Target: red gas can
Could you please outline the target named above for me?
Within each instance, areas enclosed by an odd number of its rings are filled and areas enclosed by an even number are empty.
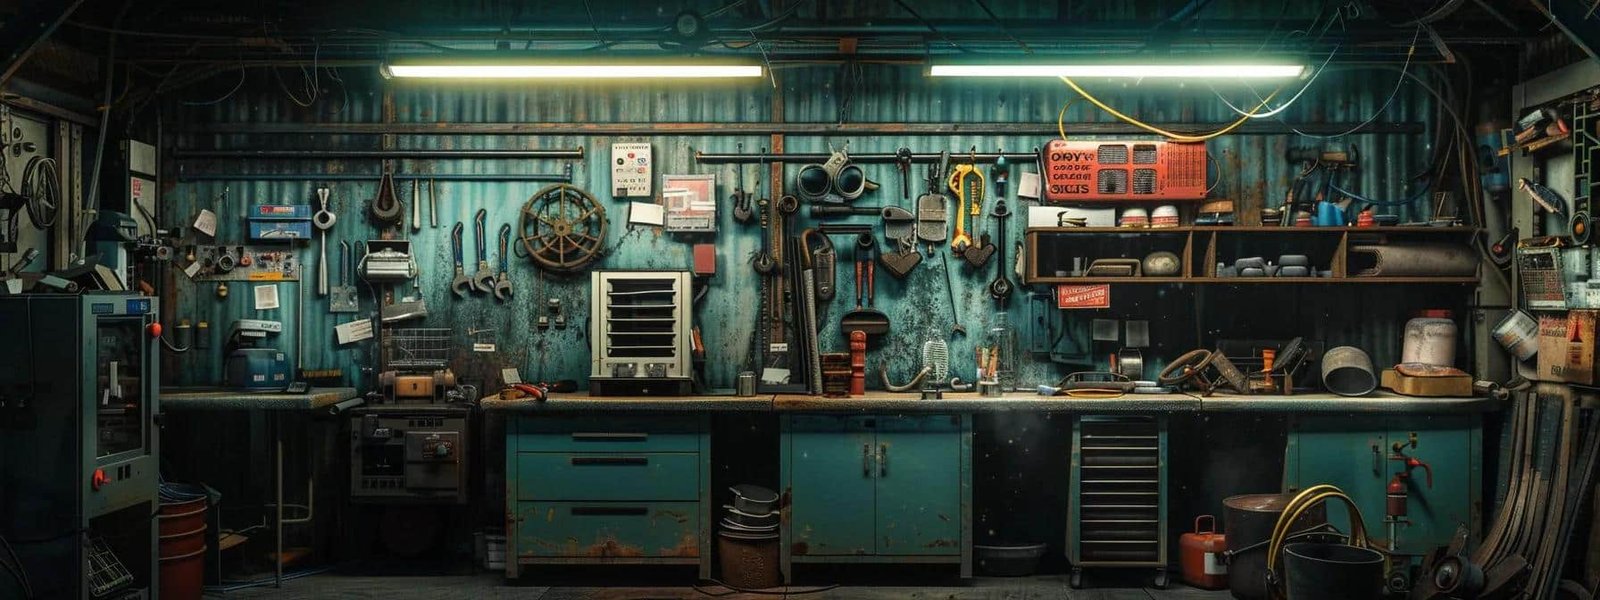
[[[1225,535],[1215,532],[1215,517],[1211,515],[1203,515],[1196,518],[1194,532],[1180,535],[1180,563],[1183,580],[1190,585],[1203,589],[1214,590],[1228,588],[1228,571],[1224,556],[1227,548]],[[1201,523],[1205,523],[1203,531]]]

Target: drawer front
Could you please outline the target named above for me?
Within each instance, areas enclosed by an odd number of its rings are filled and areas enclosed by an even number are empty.
[[[693,416],[629,417],[539,417],[521,417],[517,426],[518,450],[529,452],[700,452],[701,420]]]
[[[697,501],[699,497],[699,453],[564,453],[540,452],[519,454],[517,468],[518,498],[522,500],[577,500],[594,501],[667,500]]]
[[[613,559],[669,558],[694,558],[699,556],[700,504],[693,502],[518,502],[516,515],[517,551],[520,558],[547,557]]]

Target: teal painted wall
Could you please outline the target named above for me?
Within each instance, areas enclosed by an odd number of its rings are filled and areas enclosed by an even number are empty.
[[[793,122],[1050,123],[1073,94],[1054,81],[930,81],[917,67],[874,65],[848,77],[837,67],[782,68],[778,91],[761,81],[709,86],[644,82],[623,86],[434,85],[385,81],[362,69],[322,70],[322,95],[309,108],[292,104],[266,72],[252,74],[245,88],[219,104],[192,107],[179,99],[166,109],[167,148],[377,148],[377,135],[198,135],[194,127],[206,123],[383,123],[386,110],[399,123],[558,122],[763,122],[772,120],[773,94],[781,94],[785,120]],[[454,328],[463,347],[470,329],[494,330],[501,352],[487,363],[518,367],[525,378],[585,378],[588,372],[588,279],[545,276],[526,260],[512,261],[515,301],[503,307],[482,296],[459,301],[450,294],[449,228],[457,219],[467,223],[469,261],[472,212],[487,207],[490,238],[543,183],[440,183],[440,226],[412,234],[422,271],[419,290],[432,311],[425,326]],[[1432,303],[1427,293],[1403,293],[1383,301],[1354,292],[1274,290],[1268,294],[1296,309],[1272,315],[1235,315],[1238,298],[1262,298],[1254,289],[1206,291],[1123,287],[1114,290],[1115,309],[1064,316],[1078,326],[1091,317],[1137,315],[1156,322],[1156,355],[1171,357],[1217,335],[1262,334],[1214,328],[1203,319],[1262,325],[1265,333],[1305,334],[1370,348],[1380,364],[1397,353],[1405,311]],[[394,136],[396,148],[586,148],[588,156],[574,164],[576,184],[596,194],[609,216],[608,255],[598,266],[615,269],[687,269],[692,238],[626,227],[626,203],[612,200],[607,192],[609,143],[646,140],[653,145],[657,173],[716,173],[720,196],[731,192],[735,166],[696,164],[694,152],[756,151],[770,142],[762,135],[612,138],[596,136]],[[176,357],[167,370],[176,383],[203,384],[220,380],[221,347],[227,327],[236,318],[268,318],[286,321],[279,346],[293,352],[302,335],[301,363],[308,368],[341,367],[356,385],[360,366],[372,361],[371,344],[334,345],[333,325],[349,315],[330,315],[311,283],[281,285],[282,310],[255,311],[247,286],[235,285],[226,300],[175,272],[171,275],[172,320],[210,321],[214,350]],[[241,214],[250,204],[311,202],[318,182],[177,182],[177,173],[213,171],[374,173],[372,181],[331,185],[340,220],[329,241],[335,258],[338,241],[377,237],[361,211],[377,185],[375,161],[167,161],[162,212],[168,223],[187,223],[200,207],[219,212],[224,243],[244,243]],[[1363,153],[1359,189],[1385,197],[1399,197],[1409,177],[1425,168],[1429,155],[1426,135],[1356,135],[1326,142],[1285,135],[1226,136],[1209,144],[1223,175],[1214,195],[1270,205],[1280,202],[1296,170],[1283,156],[1291,145],[1356,144]],[[727,389],[746,364],[757,299],[756,278],[744,263],[758,244],[758,229],[738,227],[724,209],[716,238],[720,271],[695,316],[710,350],[709,385]],[[869,372],[886,362],[896,379],[908,378],[918,358],[922,331],[948,326],[943,277],[935,260],[925,262],[903,283],[879,273],[878,305],[891,315],[895,334],[869,354]],[[1359,122],[1371,115],[1393,88],[1397,74],[1387,71],[1329,72],[1283,116],[1290,121]],[[1116,106],[1151,121],[1225,122],[1233,116],[1205,87],[1142,86],[1090,81],[1091,88]],[[871,137],[789,136],[789,152],[821,151],[848,143],[853,152],[890,152],[903,145],[921,152],[964,149],[1029,151],[1047,140],[1030,136]],[[971,378],[973,346],[996,312],[982,288],[995,276],[993,266],[979,274],[956,270],[956,297],[970,336],[952,342],[953,372]],[[448,161],[403,161],[397,168],[403,173],[503,173],[556,172],[561,161]],[[1430,123],[1434,111],[1425,91],[1407,84],[1379,121]],[[845,349],[836,324],[854,296],[850,285],[844,285],[826,313],[824,351]],[[863,202],[899,203],[899,177],[893,165],[868,165],[868,175],[886,186]],[[561,298],[572,327],[538,332],[533,325],[544,299]],[[1063,368],[1038,359],[1024,366],[1025,384],[1050,382],[1064,374]],[[1106,121],[1108,117],[1079,101],[1066,114],[1068,123]],[[1024,293],[1010,305],[1011,321],[1025,331],[1032,329]],[[304,261],[315,262],[316,245],[296,245]],[[1019,210],[1009,236],[1019,241],[1024,217]],[[304,306],[304,325],[297,328],[294,311]],[[754,185],[757,168],[747,169],[747,185]]]

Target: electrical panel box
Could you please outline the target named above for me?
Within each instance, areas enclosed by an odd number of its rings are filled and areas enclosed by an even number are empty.
[[[461,504],[468,502],[468,477],[471,454],[469,450],[471,409],[459,406],[368,406],[351,411],[351,499],[362,503],[383,502]]]
[[[647,197],[651,195],[651,187],[653,175],[652,162],[652,151],[650,143],[613,143],[611,148],[612,154],[611,185],[614,198]]]
[[[688,271],[596,271],[591,274],[591,395],[669,395],[690,393],[691,277]]]
[[[1042,152],[1041,163],[1045,185],[1044,200],[1054,202],[1151,200],[1156,201],[1199,200],[1206,196],[1207,181],[1206,146],[1202,143],[1183,143],[1160,141],[1070,141],[1057,139],[1048,143]]]

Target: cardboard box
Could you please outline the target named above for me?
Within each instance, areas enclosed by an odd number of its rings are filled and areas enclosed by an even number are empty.
[[[1537,359],[1538,379],[1544,381],[1593,384],[1595,380],[1594,356],[1595,348],[1596,318],[1600,311],[1582,310],[1571,310],[1566,315],[1548,314],[1539,316],[1539,347]]]

